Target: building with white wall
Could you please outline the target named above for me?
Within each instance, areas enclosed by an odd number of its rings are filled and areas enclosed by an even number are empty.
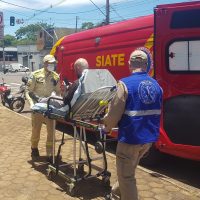
[[[40,51],[37,50],[37,46],[35,45],[19,45],[17,46],[18,56],[18,63],[20,63],[25,66],[29,68],[31,70],[29,71],[34,71],[40,68],[41,68],[42,62],[41,64]]]
[[[16,47],[9,46],[11,47],[6,47],[4,48],[0,47],[0,71],[2,71],[4,67],[4,65],[6,66],[12,63],[14,63],[18,62],[18,58],[17,49]],[[3,57],[4,54],[4,59]]]

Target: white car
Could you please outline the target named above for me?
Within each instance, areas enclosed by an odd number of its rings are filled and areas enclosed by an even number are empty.
[[[12,62],[10,71],[13,72],[28,72],[29,70],[29,68],[22,65],[23,64],[17,63],[13,63]]]
[[[28,72],[29,70],[29,68],[25,66],[22,65],[19,71],[24,72]]]
[[[4,67],[4,71],[7,72],[11,71],[11,65],[5,65]]]

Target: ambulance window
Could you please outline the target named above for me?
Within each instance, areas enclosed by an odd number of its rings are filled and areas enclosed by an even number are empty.
[[[189,66],[191,71],[200,71],[200,40],[196,41],[190,41],[189,44]]]
[[[169,54],[169,70],[173,72],[185,72],[189,71],[192,72],[196,71],[200,71],[200,40],[195,40],[191,41],[177,41],[172,43],[169,47],[168,56]]]
[[[200,9],[192,9],[194,10],[190,10],[178,11],[174,12],[172,16],[171,21],[170,27],[173,29],[190,28],[199,28],[200,26]]]

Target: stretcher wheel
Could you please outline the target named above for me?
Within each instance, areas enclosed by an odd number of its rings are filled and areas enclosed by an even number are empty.
[[[76,192],[76,185],[74,183],[70,183],[69,185],[68,183],[68,190],[70,194],[72,197],[75,196]]]
[[[48,180],[53,180],[53,176],[54,176],[52,171],[49,169],[47,169],[47,173],[46,176]]]
[[[99,154],[103,153],[104,147],[102,143],[103,142],[99,142],[99,141],[95,143],[95,151]]]

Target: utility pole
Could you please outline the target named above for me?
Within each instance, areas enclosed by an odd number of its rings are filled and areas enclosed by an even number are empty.
[[[109,0],[106,0],[106,24],[107,26],[110,22],[110,9]]]
[[[76,23],[75,32],[77,32],[78,19],[78,16],[76,16]]]
[[[2,40],[3,46],[3,72],[5,69],[5,43],[4,39]]]

